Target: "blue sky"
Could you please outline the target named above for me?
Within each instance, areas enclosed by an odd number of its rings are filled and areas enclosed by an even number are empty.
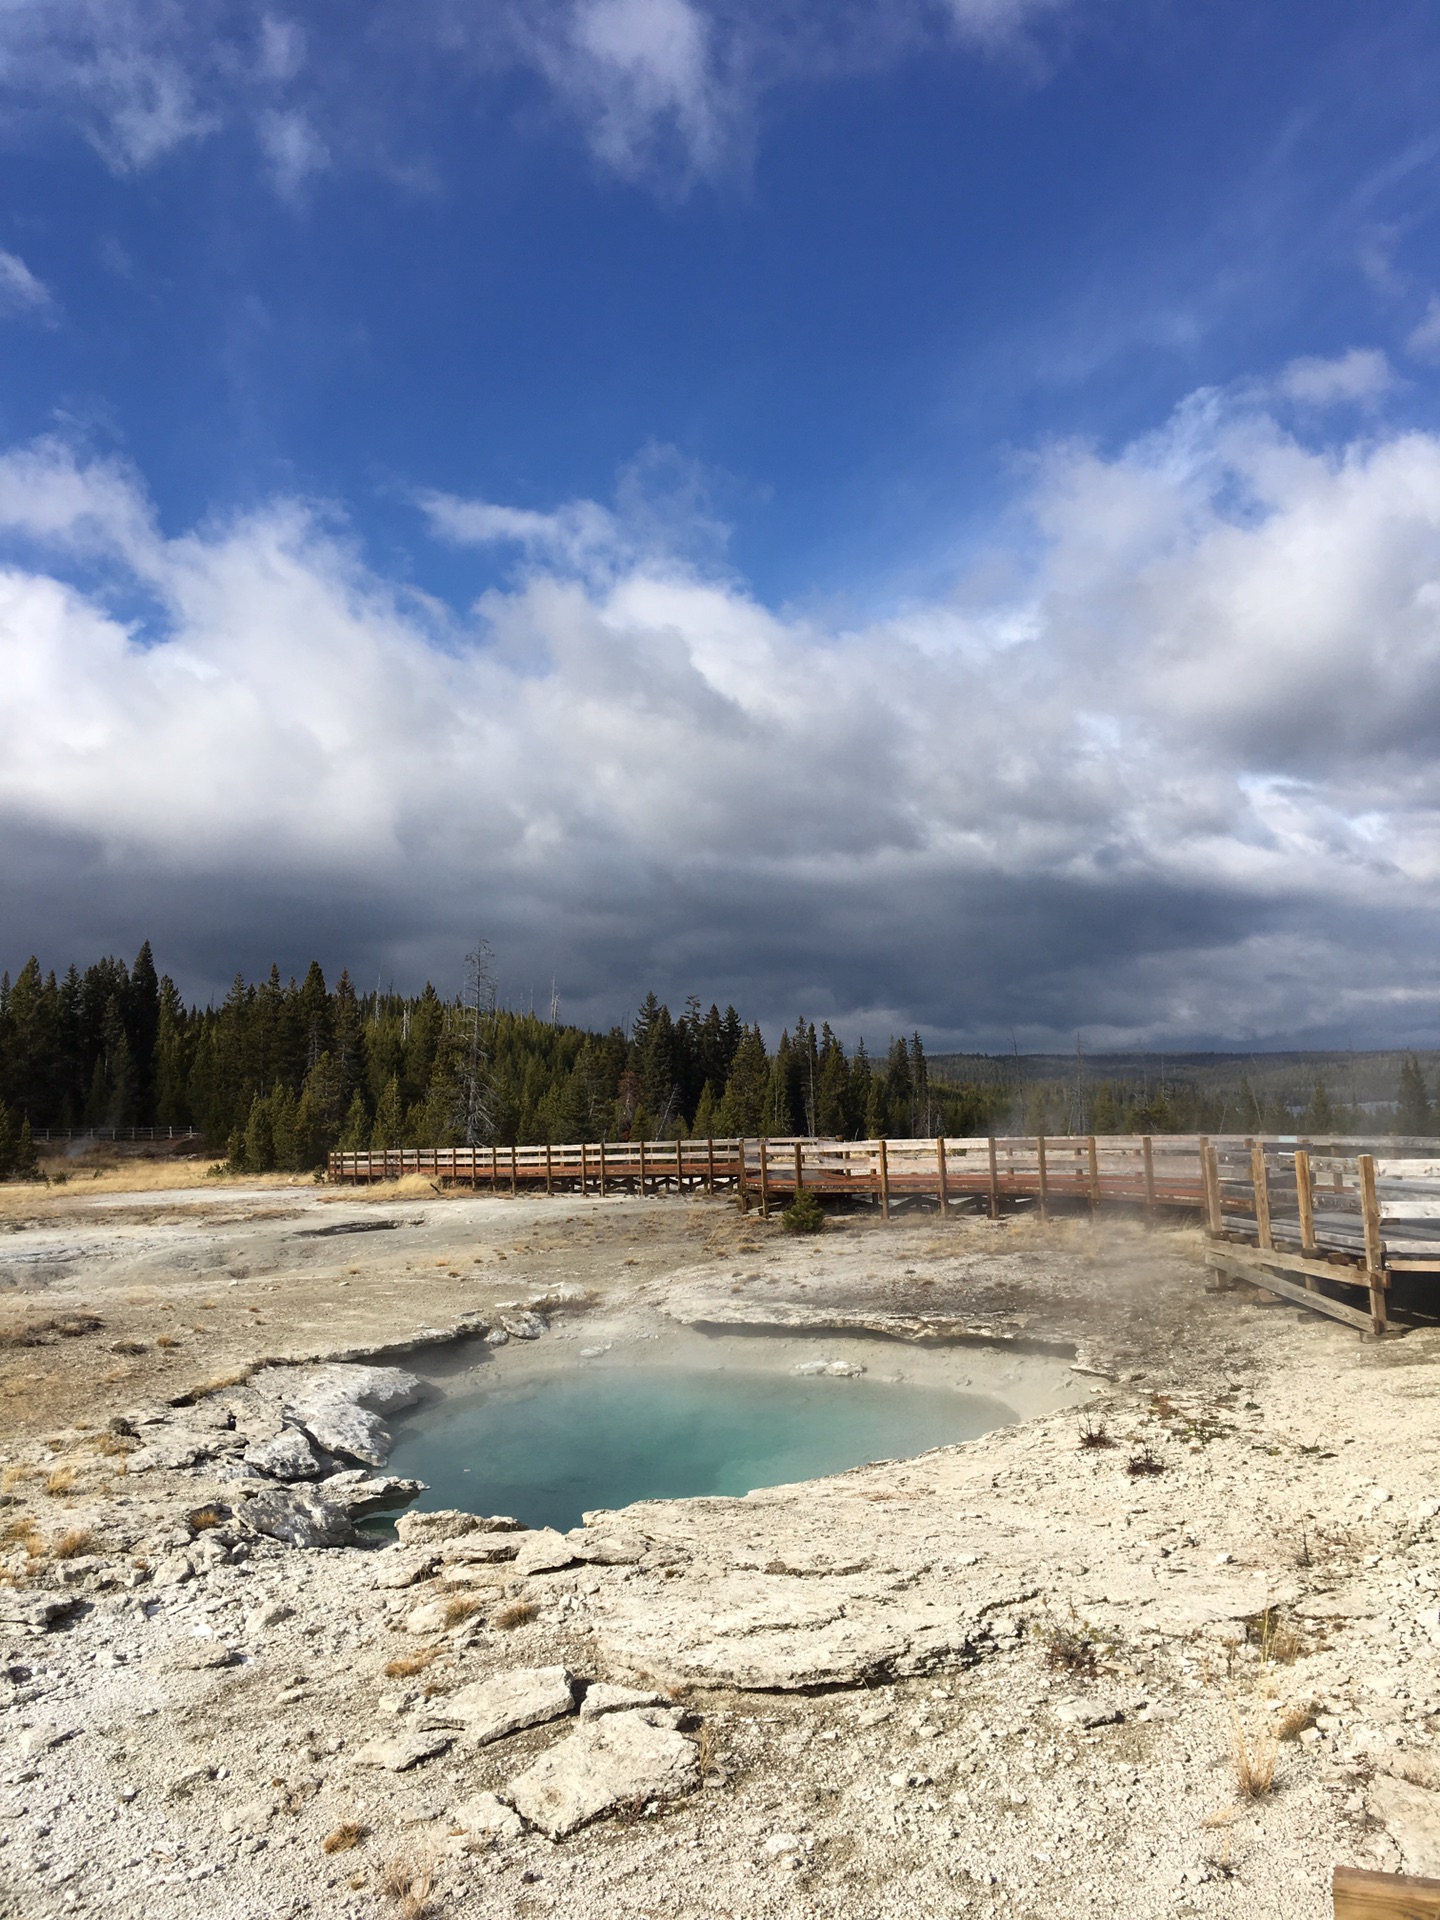
[[[1432,6],[1082,0],[773,0],[418,0],[411,6],[33,0],[0,14],[0,875],[4,965],[154,942],[192,991],[278,959],[453,986],[476,930],[489,933],[514,996],[557,979],[567,1011],[608,1020],[656,989],[729,998],[775,1025],[802,1012],[870,1036],[917,1023],[938,1043],[1355,1042],[1440,1039],[1434,722],[1440,711],[1439,21]]]

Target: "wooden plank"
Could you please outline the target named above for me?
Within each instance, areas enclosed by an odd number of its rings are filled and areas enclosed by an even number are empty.
[[[1440,1880],[1336,1866],[1333,1873],[1332,1888],[1334,1920],[1440,1920]]]
[[[1251,1175],[1254,1197],[1254,1206],[1258,1244],[1263,1248],[1270,1249],[1273,1245],[1273,1235],[1271,1225],[1267,1161],[1263,1145],[1257,1143],[1251,1149]]]
[[[548,1142],[545,1149],[545,1190],[547,1195],[553,1195],[553,1182],[552,1149]]]
[[[947,1176],[946,1143],[941,1135],[936,1140],[937,1171],[939,1210],[942,1217],[949,1217],[949,1201]]]
[[[639,1143],[639,1195],[643,1198],[645,1194],[646,1170],[646,1142],[642,1139]]]
[[[1317,1290],[1312,1292],[1268,1270],[1255,1256],[1238,1249],[1216,1245],[1206,1249],[1205,1263],[1219,1272],[1246,1282],[1294,1303],[1326,1314],[1365,1333],[1373,1332],[1371,1314],[1349,1306]]]
[[[1094,1135],[1089,1135],[1086,1140],[1088,1161],[1089,1201],[1092,1214],[1098,1212],[1100,1203],[1101,1187],[1096,1139]]]
[[[1377,1336],[1384,1333],[1387,1321],[1385,1293],[1384,1254],[1379,1203],[1376,1190],[1374,1157],[1368,1154],[1357,1156],[1357,1168],[1361,1200],[1366,1264],[1369,1271],[1371,1312],[1374,1330]]]
[[[706,1146],[706,1164],[705,1191],[713,1196],[715,1177],[715,1158],[714,1151],[715,1143],[713,1137],[707,1137]]]
[[[749,1194],[747,1180],[746,1153],[746,1144],[742,1139],[740,1143],[737,1165],[737,1193],[739,1210],[742,1215],[749,1215]]]
[[[1153,1217],[1156,1211],[1156,1190],[1154,1166],[1153,1145],[1151,1135],[1142,1136],[1143,1171],[1147,1212]]]
[[[762,1218],[769,1219],[768,1159],[767,1154],[767,1141],[762,1135],[759,1140],[760,1176],[760,1210]]]
[[[510,1149],[510,1190],[512,1199],[518,1192],[518,1175],[517,1152],[516,1148],[513,1144]]]
[[[599,1193],[601,1198],[606,1197],[607,1187],[607,1167],[606,1144],[603,1138],[599,1145]]]
[[[988,1160],[989,1216],[992,1220],[998,1219],[999,1188],[998,1183],[997,1148],[995,1137],[991,1136],[987,1138]]]
[[[1042,1218],[1048,1218],[1048,1191],[1046,1142],[1044,1136],[1037,1136],[1036,1143],[1037,1151],[1039,1211]]]
[[[890,1217],[890,1198],[887,1142],[882,1138],[878,1143],[878,1158],[882,1216],[887,1221]]]
[[[1252,1245],[1222,1238],[1213,1244],[1282,1271],[1302,1276],[1308,1275],[1362,1288],[1368,1287],[1369,1275],[1362,1265],[1327,1261],[1322,1258],[1310,1259],[1283,1249],[1263,1251]]]
[[[797,1198],[803,1187],[802,1148],[800,1140],[796,1140],[793,1147],[794,1187],[794,1191]]]
[[[1309,1153],[1303,1149],[1297,1149],[1294,1158],[1295,1177],[1302,1250],[1306,1255],[1313,1255],[1316,1250],[1314,1219],[1314,1203],[1313,1184]]]

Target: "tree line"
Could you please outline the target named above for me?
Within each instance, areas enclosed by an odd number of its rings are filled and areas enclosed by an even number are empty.
[[[769,1049],[759,1026],[691,997],[678,1015],[650,992],[632,1022],[601,1032],[494,1006],[482,992],[445,999],[429,983],[419,995],[358,994],[345,971],[331,988],[314,962],[302,980],[236,978],[221,1005],[187,1005],[169,976],[159,976],[148,941],[130,965],[112,956],[58,977],[30,959],[14,979],[0,974],[0,1177],[36,1169],[32,1131],[44,1128],[192,1127],[238,1171],[320,1167],[330,1149],[750,1136],[919,1137],[991,1133],[1374,1132],[1379,1116],[1340,1107],[1319,1080],[1305,1109],[1253,1093],[1245,1077],[1226,1094],[1113,1080],[982,1084],[933,1076],[919,1034],[891,1039],[884,1057],[872,1059],[862,1042],[849,1053],[828,1026],[799,1018]],[[1417,1060],[1405,1059],[1390,1125],[1400,1134],[1428,1136],[1440,1129],[1440,1113]]]
[[[758,1025],[692,997],[677,1016],[652,991],[631,1023],[601,1033],[488,1004],[483,995],[445,999],[429,983],[419,995],[358,994],[345,971],[331,988],[315,962],[302,980],[236,978],[220,1006],[187,1006],[170,977],[158,975],[148,941],[130,966],[112,956],[58,978],[30,959],[15,978],[0,975],[0,1175],[33,1165],[33,1128],[192,1127],[238,1171],[301,1170],[321,1165],[329,1151],[400,1147],[811,1134],[868,1137],[985,1131],[1009,1099],[998,1090],[932,1083],[920,1035],[893,1039],[883,1060],[872,1061],[862,1042],[849,1054],[830,1028],[799,1018],[770,1050]]]

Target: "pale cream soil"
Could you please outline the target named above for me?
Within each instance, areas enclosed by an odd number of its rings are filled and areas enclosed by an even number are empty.
[[[1320,1920],[1334,1862],[1440,1873],[1439,1334],[1425,1329],[1381,1345],[1247,1294],[1208,1294],[1193,1236],[1119,1222],[847,1221],[802,1244],[718,1201],[441,1198],[428,1189],[366,1195],[276,1182],[85,1193],[79,1181],[45,1192],[5,1189],[0,1235],[0,1440],[5,1469],[0,1561],[16,1595],[78,1597],[71,1619],[46,1633],[0,1625],[0,1913],[207,1916],[401,1913],[407,1872],[430,1877],[432,1912],[459,1915],[1234,1915]],[[257,1361],[371,1354],[447,1384],[467,1372],[472,1348],[439,1337],[537,1301],[550,1330],[492,1354],[495,1369],[577,1364],[580,1346],[609,1346],[608,1365],[748,1338],[776,1364],[855,1355],[875,1376],[1004,1387],[1028,1421],[972,1444],[738,1500],[650,1503],[608,1522],[644,1544],[643,1559],[539,1571],[442,1565],[404,1589],[377,1585],[376,1551],[287,1549],[230,1525],[193,1535],[183,1518],[208,1498],[245,1510],[222,1454],[184,1471],[125,1472],[137,1440],[108,1431],[113,1416],[219,1424]],[[705,1784],[675,1802],[638,1804],[555,1843],[534,1832],[488,1844],[455,1818],[481,1789],[501,1790],[576,1726],[563,1720],[474,1748],[462,1740],[403,1774],[357,1764],[368,1741],[414,1730],[473,1678],[557,1662],[585,1680],[660,1683],[686,1709]],[[1236,1775],[1237,1739],[1275,1782],[1251,1799]],[[457,1598],[469,1615],[412,1632],[416,1611]],[[321,1850],[344,1821],[368,1830],[349,1851]],[[497,1621],[518,1600],[535,1613],[507,1631]]]

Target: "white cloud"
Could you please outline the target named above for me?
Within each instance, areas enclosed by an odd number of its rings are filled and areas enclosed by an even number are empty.
[[[1382,350],[1354,348],[1335,358],[1305,357],[1294,359],[1283,370],[1278,384],[1280,391],[1291,400],[1314,407],[1374,402],[1389,391],[1395,382],[1387,358]]]
[[[11,0],[0,6],[0,111],[29,124],[57,116],[80,128],[117,174],[144,171],[230,124],[255,124],[274,185],[289,197],[322,166],[333,162],[403,171],[388,148],[412,144],[424,125],[400,125],[404,101],[432,99],[434,88],[527,70],[539,74],[603,166],[669,194],[747,163],[760,103],[779,86],[883,69],[905,55],[949,43],[994,48],[1072,0],[901,0],[879,10],[867,0],[517,0],[505,6],[456,6],[452,0],[415,0],[402,10],[369,0],[325,18],[312,9],[305,25],[259,0]]]
[[[293,500],[173,539],[161,535],[134,475],[47,442],[0,456],[0,528],[22,541],[0,583],[0,877],[14,922],[55,924],[53,875],[67,873],[65,928],[108,927],[143,901],[198,955],[234,915],[307,949],[318,925],[356,929],[347,958],[440,969],[482,920],[516,972],[560,970],[567,1001],[609,1018],[648,980],[732,996],[779,1018],[804,1010],[874,1028],[878,1008],[934,1028],[1125,1037],[1336,1030],[1404,1037],[1417,1004],[1440,1010],[1440,437],[1411,433],[1315,452],[1252,407],[1204,394],[1116,460],[1064,447],[1041,462],[1032,496],[1043,556],[1010,602],[971,610],[939,601],[848,631],[766,609],[736,583],[629,541],[622,516],[586,501],[546,514],[431,494],[429,523],[448,540],[515,541],[529,562],[518,582],[465,621],[371,570],[332,520]],[[155,630],[132,629],[88,580],[98,559],[162,606]]]
[[[0,248],[0,317],[22,314],[47,315],[53,311],[54,303],[51,293],[20,257]]]
[[[1432,296],[1423,317],[1407,338],[1407,349],[1413,357],[1424,360],[1440,359],[1440,296]]]
[[[283,197],[294,200],[314,174],[327,170],[332,160],[329,151],[302,111],[267,109],[258,118],[257,130],[260,144],[269,165],[272,180]]]

